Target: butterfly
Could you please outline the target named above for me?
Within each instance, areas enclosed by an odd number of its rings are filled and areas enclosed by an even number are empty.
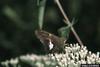
[[[64,38],[59,37],[46,31],[42,30],[37,30],[36,29],[35,34],[39,40],[40,40],[43,45],[46,52],[49,53],[65,53],[64,47],[65,45],[66,39]]]
[[[59,35],[60,33],[60,37],[57,36],[48,32],[41,29],[35,31],[35,34],[39,40],[40,40],[43,45],[46,52],[49,53],[65,53],[64,47],[65,49],[66,44],[65,44],[68,38],[69,38],[69,34],[71,30],[70,31],[71,27],[72,26],[76,23],[74,23],[74,19],[73,19],[71,24],[67,26],[63,27],[62,27],[59,29],[58,30]]]

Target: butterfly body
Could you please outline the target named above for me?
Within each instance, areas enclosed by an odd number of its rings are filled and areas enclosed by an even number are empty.
[[[37,37],[41,42],[43,45],[46,52],[51,53],[56,53],[54,52],[58,53],[65,52],[64,50],[64,46],[66,39],[62,38],[59,37],[55,35],[50,33],[43,30],[36,30],[35,33]]]

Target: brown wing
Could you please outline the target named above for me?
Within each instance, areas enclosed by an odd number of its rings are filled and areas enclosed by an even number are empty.
[[[50,40],[54,45],[54,48],[50,51],[53,52],[59,52],[63,50],[64,48],[64,43],[66,39],[61,38],[50,33],[42,30],[36,30],[35,33],[38,39],[40,39],[40,40],[44,45],[45,48],[48,49],[49,43]]]

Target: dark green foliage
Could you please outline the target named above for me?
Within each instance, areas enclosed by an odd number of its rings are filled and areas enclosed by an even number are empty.
[[[0,1],[1,4],[0,5],[1,9],[0,7],[0,54],[1,52],[0,56],[0,60],[4,60],[6,58],[9,58],[18,56],[22,54],[26,54],[28,52],[36,52],[35,50],[37,46],[32,42],[36,42],[34,41],[35,37],[34,34],[34,30],[38,28],[38,22],[37,24],[38,18],[38,8],[36,4],[36,0],[25,0],[24,2],[17,0],[13,0],[15,1],[11,0],[7,1],[8,0],[3,0],[5,1]],[[3,58],[4,56],[5,58]]]

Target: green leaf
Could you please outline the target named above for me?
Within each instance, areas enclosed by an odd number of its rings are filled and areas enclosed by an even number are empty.
[[[59,35],[64,38],[68,38],[69,36],[70,31],[70,27],[68,26],[64,27],[63,27],[58,30]]]
[[[42,0],[39,4],[39,13],[38,20],[39,28],[42,29],[43,23],[44,14],[45,10],[46,0]]]
[[[74,21],[76,20],[74,19],[73,19],[71,24],[70,22],[70,25],[63,27],[61,27],[58,31],[59,35],[64,38],[67,38],[68,40],[69,36],[71,27],[72,26],[76,23]]]

